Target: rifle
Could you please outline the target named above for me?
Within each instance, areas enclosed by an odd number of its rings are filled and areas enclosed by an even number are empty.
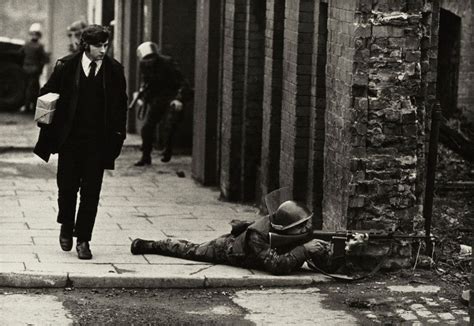
[[[143,87],[136,93],[134,93],[134,98],[133,98],[131,103],[129,104],[128,109],[130,110],[134,107],[137,102],[143,95],[147,88],[148,87]]]
[[[344,261],[346,255],[346,251],[350,251],[352,246],[366,243],[370,240],[423,240],[430,239],[431,242],[435,240],[434,236],[397,234],[393,231],[377,230],[348,230],[330,231],[314,230],[306,234],[296,235],[283,235],[272,232],[269,233],[270,248],[300,245],[312,240],[317,239],[331,242],[333,251],[332,260]],[[387,257],[385,256],[371,272],[365,275],[357,277],[353,277],[345,275],[328,273],[322,270],[310,260],[307,261],[308,267],[316,271],[340,281],[351,281],[360,280],[373,275],[381,268]]]
[[[324,240],[336,244],[341,243],[345,245],[349,240],[354,240],[362,234],[364,241],[375,240],[393,240],[397,239],[402,240],[408,240],[412,239],[419,240],[427,239],[425,235],[418,235],[398,234],[393,231],[377,230],[349,230],[329,231],[313,230],[312,232],[298,235],[286,235],[273,232],[269,232],[270,242],[270,247],[274,248],[291,245],[298,243],[304,243],[314,239]],[[430,236],[430,240],[434,240],[434,236]]]
[[[426,235],[415,235],[397,234],[393,231],[377,230],[347,230],[331,231],[313,230],[312,232],[300,235],[284,235],[271,232],[269,233],[270,247],[273,248],[303,243],[307,242],[314,239],[319,239],[333,243],[334,247],[334,253],[336,256],[343,255],[344,251],[341,254],[340,249],[345,250],[345,247],[348,242],[352,240],[360,240],[361,236],[362,236],[364,242],[371,240],[393,240],[397,239],[402,240],[408,240],[412,239],[417,240],[426,240]],[[430,235],[430,239],[433,241],[434,237]]]

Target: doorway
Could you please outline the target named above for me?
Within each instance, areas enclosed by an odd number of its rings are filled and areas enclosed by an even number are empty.
[[[454,115],[457,110],[458,76],[459,77],[460,50],[461,34],[461,17],[441,8],[440,13],[438,55],[437,83],[437,95],[441,105],[443,116],[448,118]]]

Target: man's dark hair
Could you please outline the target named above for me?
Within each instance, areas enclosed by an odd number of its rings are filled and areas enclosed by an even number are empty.
[[[86,27],[82,32],[80,43],[80,47],[82,51],[88,50],[88,45],[97,45],[101,43],[105,43],[109,39],[110,33],[107,27],[102,26],[93,24]]]

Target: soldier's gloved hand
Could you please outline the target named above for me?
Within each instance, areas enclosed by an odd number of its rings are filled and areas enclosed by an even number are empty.
[[[318,239],[314,239],[306,243],[302,246],[306,249],[308,255],[313,256],[327,256],[328,254],[331,250],[331,246],[329,242],[322,240]]]
[[[183,107],[183,103],[180,101],[178,100],[174,100],[170,103],[170,107],[173,111],[178,112],[182,111]]]

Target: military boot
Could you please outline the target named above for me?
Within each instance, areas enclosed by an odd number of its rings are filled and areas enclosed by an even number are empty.
[[[135,255],[144,254],[152,254],[156,252],[156,251],[153,246],[154,241],[143,240],[138,238],[134,240],[133,241],[131,245],[131,253]]]
[[[165,150],[162,155],[163,155],[161,159],[161,163],[162,162],[166,163],[170,161],[172,156],[172,151],[170,150]]]
[[[141,159],[137,162],[136,161],[135,166],[142,166],[151,165],[151,156],[149,155],[143,155]]]

